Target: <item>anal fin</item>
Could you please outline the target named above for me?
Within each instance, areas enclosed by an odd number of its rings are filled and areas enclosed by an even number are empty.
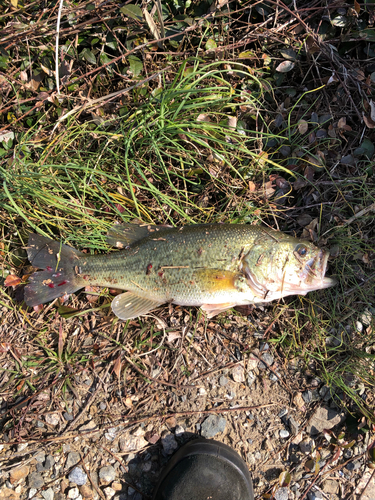
[[[116,316],[123,320],[134,318],[144,315],[163,304],[163,302],[157,301],[150,299],[138,296],[132,292],[126,292],[120,295],[119,295],[113,299],[111,306],[113,311]]]
[[[201,307],[202,310],[206,312],[207,316],[207,318],[212,318],[217,315],[237,305],[236,303],[222,303],[220,304],[203,304]]]

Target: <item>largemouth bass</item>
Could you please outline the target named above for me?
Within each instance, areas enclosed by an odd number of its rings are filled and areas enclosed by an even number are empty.
[[[30,234],[27,251],[29,259],[33,266],[44,270],[33,273],[25,290],[26,305],[35,306],[72,293],[88,285],[122,289],[128,291],[115,297],[112,303],[112,309],[116,316],[124,320],[144,315],[165,303],[172,303],[184,306],[199,306],[211,317],[237,305],[264,303],[290,295],[301,294],[329,287],[335,284],[333,279],[325,277],[328,253],[307,241],[300,240],[275,230],[253,225],[223,224],[190,225],[178,228],[146,225],[120,224],[110,229],[107,238],[108,243],[123,250],[107,254],[88,255],[37,234]]]

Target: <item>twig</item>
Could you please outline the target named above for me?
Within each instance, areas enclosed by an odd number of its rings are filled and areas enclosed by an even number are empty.
[[[56,31],[56,37],[55,58],[55,73],[57,93],[60,94],[59,73],[59,38],[60,28],[61,14],[64,0],[60,0],[59,8],[58,13]]]
[[[96,389],[89,399],[79,415],[72,421],[68,424],[64,431],[63,430],[64,433],[68,431],[75,425],[76,425],[82,420],[83,416],[88,410],[94,401],[107,376],[108,372],[112,365],[112,363],[109,363],[106,371],[103,378],[102,379],[98,377],[99,381]],[[60,433],[61,437],[62,433]]]
[[[106,498],[103,493],[97,486],[91,477],[91,476],[83,461],[83,459],[81,464],[91,483],[98,495],[104,500],[106,499]]]
[[[118,423],[114,422],[100,429],[96,429],[79,432],[72,435],[66,436],[65,434],[49,438],[24,440],[22,443],[36,443],[40,444],[43,443],[63,441],[68,439],[72,440],[77,437],[82,438],[98,432],[107,430],[115,426],[119,427],[123,425],[127,425],[131,427],[142,422],[151,421],[163,418],[188,416],[196,414],[214,414],[248,411],[264,408],[277,405],[277,403],[269,403],[267,404],[243,407],[225,408],[218,408],[206,410],[195,410],[178,412],[152,415],[140,418],[132,421],[123,419],[129,418],[125,415],[120,415],[119,417],[120,421]],[[11,441],[13,442],[2,443],[6,446],[12,446],[19,445],[21,441]]]

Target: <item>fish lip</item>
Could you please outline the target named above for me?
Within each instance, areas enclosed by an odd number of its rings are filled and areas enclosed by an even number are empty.
[[[320,249],[318,253],[314,258],[307,262],[302,273],[303,279],[304,288],[309,289],[318,289],[327,288],[336,285],[336,280],[329,277],[324,277],[327,269],[329,254],[327,251]]]

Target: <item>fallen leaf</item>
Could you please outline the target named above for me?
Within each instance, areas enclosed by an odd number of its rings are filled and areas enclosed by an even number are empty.
[[[9,287],[11,286],[14,287],[20,284],[22,279],[15,275],[9,274],[6,278],[4,284],[4,286]]]
[[[42,304],[38,304],[40,305],[33,306],[33,308],[34,312],[39,313],[44,309],[44,305]]]
[[[367,127],[371,129],[375,128],[375,121],[372,120],[371,117],[366,117],[368,116],[363,115],[363,119]]]
[[[117,375],[118,378],[120,378],[122,364],[121,359],[121,353],[117,358],[114,364],[113,372]]]
[[[295,66],[293,62],[286,60],[282,62],[276,67],[276,71],[282,73],[286,73],[292,70],[294,67]]]
[[[308,125],[307,121],[303,120],[300,120],[298,124],[298,129],[301,135],[306,133],[308,129]]]

